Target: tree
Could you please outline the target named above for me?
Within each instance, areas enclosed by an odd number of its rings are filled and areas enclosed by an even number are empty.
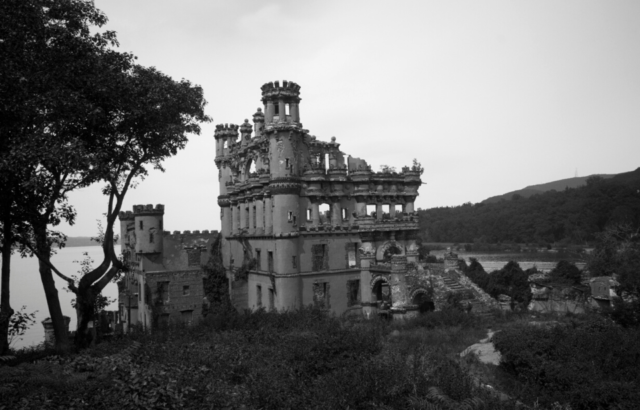
[[[579,268],[577,268],[575,264],[564,260],[560,260],[557,264],[555,268],[550,272],[550,276],[553,282],[558,283],[563,283],[569,285],[576,285],[580,284],[581,280],[581,272]]]
[[[3,2],[0,17],[3,54],[1,91],[11,97],[1,107],[3,117],[2,132],[12,143],[5,159],[13,168],[26,170],[20,185],[28,187],[25,194],[15,198],[16,206],[24,210],[30,230],[22,239],[24,245],[39,258],[41,276],[56,337],[56,348],[64,350],[69,346],[52,272],[65,279],[76,294],[79,320],[77,342],[81,345],[94,309],[95,296],[125,267],[115,254],[113,226],[127,191],[137,178],[144,178],[149,165],[162,170],[161,161],[185,146],[188,133],[200,133],[199,122],[210,120],[204,114],[202,89],[184,80],[176,82],[154,69],[135,66],[133,56],[112,50],[117,44],[114,32],[91,33],[92,29],[103,25],[107,18],[91,3],[78,0],[9,0]],[[78,285],[51,264],[52,244],[64,242],[65,237],[50,230],[63,220],[73,223],[75,211],[67,201],[67,193],[98,181],[106,183],[103,193],[107,196],[107,221],[103,245],[104,259],[100,265],[82,277]]]

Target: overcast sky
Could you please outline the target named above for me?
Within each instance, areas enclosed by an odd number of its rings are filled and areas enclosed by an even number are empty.
[[[203,87],[208,104],[205,112],[215,120],[203,126],[203,134],[191,136],[187,147],[165,163],[166,173],[155,172],[127,195],[125,210],[136,204],[165,204],[165,230],[219,229],[218,187],[213,132],[216,123],[241,123],[261,106],[260,86],[268,81],[291,80],[301,85],[301,122],[310,133],[327,142],[334,135],[345,153],[366,159],[376,172],[383,163],[400,168],[416,157],[426,168],[416,207],[454,206],[544,182],[599,173],[611,174],[635,170],[640,164],[640,1],[425,1],[331,1],[95,0],[95,4],[110,18],[106,28],[117,32],[121,50],[134,53],[142,65],[153,66],[176,79],[184,78]],[[75,193],[69,198],[78,211],[77,225],[60,227],[69,236],[90,236],[96,232],[96,221],[107,208],[98,186]]]

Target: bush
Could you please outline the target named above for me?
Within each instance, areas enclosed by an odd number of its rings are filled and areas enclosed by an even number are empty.
[[[574,410],[582,409],[635,408],[640,400],[640,346],[637,342],[640,332],[636,330],[626,330],[602,318],[595,318],[582,322],[573,321],[566,325],[538,326],[523,324],[514,326],[494,335],[493,339],[495,347],[502,355],[502,367],[522,383],[530,386],[529,397],[532,401],[536,396],[544,405],[550,405],[554,402],[568,402]]]

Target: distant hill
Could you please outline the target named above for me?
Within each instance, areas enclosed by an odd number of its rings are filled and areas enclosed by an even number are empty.
[[[491,244],[498,243],[532,243],[545,244],[561,242],[577,244],[586,244],[596,239],[596,235],[612,223],[626,223],[640,227],[640,168],[633,171],[614,175],[601,175],[596,178],[573,178],[529,187],[503,195],[504,200],[486,201],[474,204],[468,203],[455,207],[440,207],[419,211],[421,235],[425,242],[441,242]],[[575,188],[570,184],[579,184]]]
[[[581,186],[585,186],[587,179],[593,176],[598,176],[607,179],[616,176],[616,174],[595,174],[590,176],[569,178],[550,182],[536,185],[528,186],[522,189],[491,197],[481,202],[484,203],[493,203],[498,202],[501,200],[510,200],[517,194],[524,198],[528,198],[533,195],[553,190],[562,191],[568,188],[577,188]]]

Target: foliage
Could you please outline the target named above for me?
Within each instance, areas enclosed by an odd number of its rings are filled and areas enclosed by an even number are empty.
[[[426,240],[431,242],[488,243],[552,243],[564,240],[582,244],[596,240],[596,234],[603,231],[607,226],[624,222],[636,227],[640,226],[640,197],[637,193],[640,188],[640,168],[632,172],[618,175],[609,179],[597,181],[582,187],[559,192],[551,191],[521,199],[491,203],[464,204],[460,206],[434,208],[420,211],[420,226]]]
[[[458,320],[453,320],[457,325],[449,327],[434,323],[435,328],[427,329],[411,323],[395,324],[377,320],[354,322],[330,316],[323,311],[308,308],[293,312],[267,312],[263,310],[241,313],[231,310],[211,312],[201,324],[193,327],[175,326],[151,334],[141,333],[100,345],[71,357],[54,356],[33,364],[24,364],[0,375],[0,387],[4,406],[23,409],[56,408],[95,409],[194,408],[333,409],[345,408],[360,409],[378,408],[399,409],[515,408],[513,404],[503,403],[476,385],[456,358],[459,349],[477,338],[485,330],[475,326],[471,332],[462,331]]]
[[[116,299],[111,299],[101,293],[97,293],[94,300],[92,304],[94,314],[93,319],[97,318],[101,311],[102,311],[108,306],[112,303],[116,301]],[[92,267],[94,260],[90,257],[88,252],[83,252],[84,259],[80,261],[72,261],[80,264],[80,269],[78,272],[81,277],[92,271]],[[77,285],[80,280],[77,276],[73,275],[71,277]],[[71,300],[71,306],[76,310],[76,298]]]
[[[380,168],[380,172],[385,173],[396,173],[396,168],[392,166],[386,165],[381,165]]]
[[[25,334],[26,330],[36,323],[35,319],[37,311],[30,313],[25,312],[26,306],[22,306],[20,311],[15,311],[9,320],[8,337],[9,345],[21,336]]]
[[[640,333],[637,329],[626,330],[602,318],[592,318],[581,322],[575,321],[567,325],[535,326],[527,324],[522,324],[510,327],[494,335],[493,339],[495,347],[502,353],[502,368],[530,389],[525,393],[531,401],[537,397],[542,404],[549,405],[556,401],[570,404],[572,409],[634,409],[640,401],[640,346],[637,342]]]
[[[555,268],[549,274],[551,281],[558,284],[575,285],[580,285],[582,276],[580,269],[573,263],[564,260],[560,260],[557,264]]]
[[[210,310],[231,308],[230,303],[229,284],[225,269],[223,265],[221,247],[222,236],[219,233],[215,240],[211,246],[210,255],[207,264],[202,267],[205,277],[203,281],[204,293],[208,303],[205,303],[204,315],[208,314]]]
[[[501,293],[510,296],[513,301],[525,306],[531,301],[531,292],[528,280],[529,273],[522,270],[518,263],[514,261],[510,261],[502,268],[489,274],[485,272],[484,268],[475,258],[471,258],[471,264],[463,271],[467,276],[483,290],[496,299]]]

